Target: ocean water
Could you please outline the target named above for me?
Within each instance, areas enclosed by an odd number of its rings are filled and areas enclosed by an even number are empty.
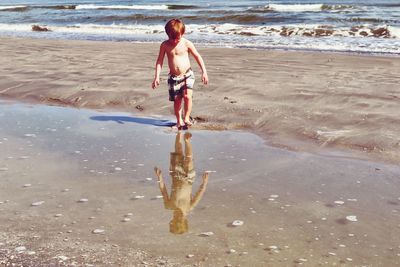
[[[195,42],[210,46],[303,50],[334,51],[364,53],[380,53],[400,56],[400,0],[277,0],[263,1],[257,0],[175,1],[141,0],[137,1],[87,0],[64,1],[58,0],[2,0],[0,4],[0,35],[13,36],[27,36],[41,38],[157,42],[165,39],[164,25],[170,18],[182,18],[187,26],[187,37]],[[50,31],[32,31],[34,24]]]

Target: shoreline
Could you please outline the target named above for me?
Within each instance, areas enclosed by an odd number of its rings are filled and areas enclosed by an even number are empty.
[[[199,72],[196,62],[191,62],[197,78],[195,86],[193,116],[200,122],[194,127],[198,129],[233,130],[237,129],[250,131],[262,137],[268,144],[297,151],[323,152],[326,148],[346,151],[358,158],[378,160],[398,164],[400,160],[400,140],[396,137],[400,131],[400,123],[396,124],[400,115],[395,109],[400,93],[396,91],[397,71],[400,67],[400,58],[384,56],[343,54],[339,52],[256,50],[244,48],[218,48],[201,46],[197,48],[204,58],[210,77],[210,86],[204,86],[199,83]],[[154,64],[158,51],[158,45],[153,43],[7,38],[2,37],[0,57],[2,78],[0,85],[0,97],[19,101],[107,110],[127,111],[142,116],[160,115],[169,116],[173,115],[171,102],[167,100],[167,89],[164,85],[167,66],[163,67],[161,86],[153,92],[150,87],[154,71]]]
[[[400,58],[400,53],[384,52],[361,51],[324,49],[301,48],[279,47],[246,46],[241,45],[239,44],[222,46],[217,44],[209,44],[193,42],[197,48],[208,49],[206,48],[217,49],[238,49],[245,50],[266,51],[270,51],[304,53],[312,53],[333,54],[353,56],[379,57],[390,58]],[[2,33],[2,35],[0,35],[0,39],[17,39],[36,40],[63,41],[70,42],[68,41],[83,42],[90,42],[109,43],[107,42],[116,43],[121,43],[138,44],[140,45],[145,44],[154,45],[158,46],[163,40],[159,41],[153,40],[145,40],[147,41],[124,39],[94,39],[77,38],[41,37],[33,36],[29,36],[6,34]]]

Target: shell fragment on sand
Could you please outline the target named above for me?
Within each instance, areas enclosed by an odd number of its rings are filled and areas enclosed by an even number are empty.
[[[67,261],[69,258],[65,256],[61,256],[63,255],[60,256],[54,257],[62,261]]]
[[[344,203],[344,201],[339,201],[341,200],[337,201],[334,201],[335,204],[339,205],[343,205]]]
[[[276,245],[272,245],[267,248],[267,249],[272,251],[277,250],[278,250],[278,247]]]
[[[357,222],[358,221],[357,216],[353,215],[348,215],[350,216],[346,216],[346,219],[349,221],[353,222]]]
[[[91,232],[94,234],[101,234],[105,232],[105,230],[103,229],[95,229]]]
[[[231,225],[235,227],[240,226],[241,226],[245,223],[244,222],[240,220],[236,220],[232,222]]]
[[[206,237],[208,237],[214,235],[214,233],[212,232],[203,232],[199,234],[199,236]]]
[[[30,205],[33,206],[39,206],[45,203],[45,201],[37,201],[39,202],[34,202]]]
[[[22,253],[26,251],[26,247],[24,246],[18,246],[20,247],[16,247],[14,250],[18,253]]]

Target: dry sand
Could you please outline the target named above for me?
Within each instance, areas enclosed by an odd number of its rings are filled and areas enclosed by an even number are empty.
[[[272,144],[298,150],[306,150],[335,147],[356,152],[358,157],[371,156],[396,163],[400,163],[400,110],[398,104],[400,96],[399,85],[400,58],[372,56],[346,55],[328,53],[255,50],[199,47],[199,51],[203,55],[210,77],[210,84],[206,87],[197,82],[195,91],[193,116],[199,120],[198,128],[225,129],[248,129],[262,136]],[[154,65],[158,50],[158,44],[145,44],[129,43],[1,38],[0,49],[0,97],[79,107],[116,109],[140,113],[144,115],[156,114],[173,115],[172,105],[168,100],[167,87],[163,84],[154,92],[150,87],[154,73]],[[193,63],[198,79],[200,74],[197,65]],[[167,70],[165,65],[163,72],[164,84]]]

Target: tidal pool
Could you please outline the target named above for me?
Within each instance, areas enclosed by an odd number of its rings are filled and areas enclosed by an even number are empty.
[[[2,101],[0,108],[0,264],[17,263],[78,265],[91,264],[108,266],[112,264],[130,265],[201,266],[293,266],[301,265],[394,266],[400,265],[400,166],[358,160],[344,154],[318,155],[289,151],[268,146],[261,138],[246,132],[192,130],[180,132],[170,130],[171,121],[160,116],[143,118],[127,113],[85,110],[39,105],[31,105]]]

